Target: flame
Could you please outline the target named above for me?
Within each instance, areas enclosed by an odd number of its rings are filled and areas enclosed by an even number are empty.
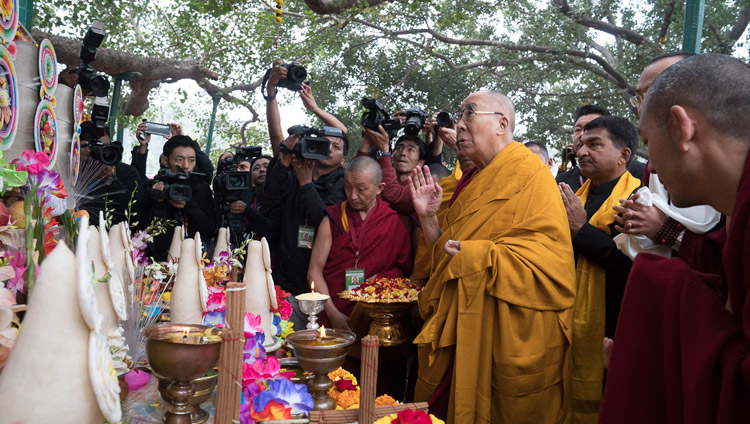
[[[311,284],[311,289],[313,293],[315,290],[314,281],[312,281]]]
[[[326,335],[326,331],[324,326],[321,326],[320,333],[321,338],[324,339],[325,339]]]
[[[189,335],[190,331],[190,329],[186,329],[184,330],[183,331],[183,337],[187,337]]]

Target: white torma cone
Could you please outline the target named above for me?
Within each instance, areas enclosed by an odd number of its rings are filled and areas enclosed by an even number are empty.
[[[230,248],[231,249],[229,241],[229,235],[228,228],[224,227],[220,227],[218,234],[216,244],[213,254],[213,258],[215,261],[222,252],[231,252]]]
[[[178,261],[180,257],[181,253],[181,246],[184,240],[184,230],[182,226],[176,226],[174,229],[173,237],[168,253],[168,261]]]
[[[272,322],[273,318],[270,310],[273,302],[275,304],[276,298],[275,289],[272,281],[269,281],[263,257],[263,246],[261,242],[254,240],[248,244],[247,258],[245,266],[244,281],[246,287],[247,293],[252,295],[246,296],[246,311],[261,317],[261,328],[265,335],[264,347],[275,345],[275,329]]]
[[[102,423],[104,419],[93,390],[88,367],[90,331],[84,320],[79,307],[77,292],[76,258],[64,243],[60,243],[42,262],[34,290],[18,338],[0,377],[0,424],[23,423]]]
[[[195,239],[186,239],[182,241],[182,246],[179,265],[177,269],[170,305],[171,321],[176,324],[202,324],[202,312],[205,306],[207,295],[207,290],[200,265],[201,254],[202,250],[199,233],[196,233]]]
[[[109,234],[111,257],[115,265],[115,269],[120,272],[120,274],[123,278],[123,283],[125,290],[128,295],[128,300],[132,296],[135,277],[135,270],[132,255],[132,246],[130,242],[130,236],[126,223],[122,222],[111,227]]]
[[[102,327],[102,332],[105,334],[111,330],[118,327],[118,318],[113,305],[109,291],[109,286],[108,282],[100,282],[96,281],[96,295],[99,313],[103,316]],[[93,226],[89,228],[88,251],[90,258],[94,265],[94,276],[95,280],[100,280],[107,272],[107,267],[102,257],[101,250],[101,238],[97,229]]]

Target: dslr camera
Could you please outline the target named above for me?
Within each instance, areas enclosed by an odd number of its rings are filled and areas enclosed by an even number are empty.
[[[121,161],[123,149],[121,143],[117,142],[103,143],[98,137],[89,142],[88,147],[90,151],[90,157],[106,165],[113,166]]]
[[[78,67],[79,83],[84,90],[91,90],[95,97],[106,97],[109,91],[110,83],[108,79],[96,72],[90,64],[96,58],[97,50],[100,46],[105,36],[104,27],[103,22],[95,21],[88,30],[83,39],[82,46],[79,55],[81,62]]]
[[[422,128],[427,118],[427,114],[421,107],[416,106],[405,110],[404,113],[406,117],[406,121],[404,125],[404,133],[413,136],[417,136],[419,132]]]
[[[282,64],[279,66],[286,68],[288,71],[286,78],[278,82],[277,86],[286,88],[295,91],[301,91],[301,85],[307,77],[307,71],[299,62],[293,61],[287,64]]]
[[[232,158],[226,158],[218,164],[218,171],[213,182],[213,187],[216,199],[221,203],[227,201],[226,197],[231,196],[231,192],[234,192],[248,189],[252,187],[251,176],[251,172],[242,171],[238,171],[238,165],[244,161],[252,162],[253,159],[262,155],[262,148],[259,146],[240,147],[235,153]],[[230,199],[229,203],[238,199]]]
[[[330,151],[330,140],[324,137],[331,137],[344,138],[343,131],[338,128],[325,126],[321,129],[299,125],[295,125],[287,130],[290,135],[300,135],[301,137],[290,151],[286,145],[282,143],[280,147],[281,152],[285,154],[292,154],[307,159],[324,160],[328,158]]]
[[[174,172],[169,169],[162,168],[154,177],[150,184],[149,189],[150,195],[156,200],[168,200],[188,202],[192,199],[192,188],[189,182],[195,181],[206,175],[195,172],[189,174]],[[165,185],[163,190],[154,189],[153,186],[156,182],[161,182]]]
[[[365,128],[375,131],[379,131],[378,126],[382,126],[389,136],[389,138],[393,138],[397,135],[398,131],[401,127],[401,123],[400,119],[390,119],[390,113],[387,111],[379,100],[374,98],[363,97],[361,103],[363,107],[367,109],[362,115],[361,120],[361,125]]]

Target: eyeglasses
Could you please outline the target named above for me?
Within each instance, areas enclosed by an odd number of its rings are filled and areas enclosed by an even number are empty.
[[[637,95],[630,97],[629,100],[630,104],[634,107],[639,108],[643,102],[645,97],[645,94],[637,94]]]
[[[505,115],[501,112],[481,111],[475,111],[473,104],[466,107],[467,108],[460,109],[453,115],[452,122],[456,126],[463,117],[467,123],[472,121],[475,115],[488,114],[495,114],[503,116]]]

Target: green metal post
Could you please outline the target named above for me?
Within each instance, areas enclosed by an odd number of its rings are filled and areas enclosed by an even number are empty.
[[[123,128],[117,128],[117,132],[115,132],[116,121],[119,107],[119,101],[121,96],[122,82],[125,81],[129,81],[142,75],[137,72],[126,72],[120,74],[114,75],[115,83],[113,91],[108,119],[108,125],[111,136],[117,134],[116,140],[122,142]]]
[[[700,53],[702,30],[704,16],[705,0],[686,0],[686,5],[683,32],[683,51],[687,52]]]
[[[19,22],[30,32],[33,24],[33,20],[34,0],[20,0],[19,5]]]
[[[216,115],[219,103],[224,93],[220,92],[212,96],[213,103],[213,107],[211,116],[209,124],[205,153],[210,156],[213,135],[215,123]]]

